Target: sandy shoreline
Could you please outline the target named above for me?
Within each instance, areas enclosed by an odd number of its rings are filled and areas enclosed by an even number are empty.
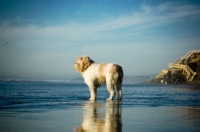
[[[0,128],[1,132],[5,132],[18,131],[23,132],[27,131],[32,132],[38,131],[36,132],[56,132],[72,132],[70,131],[79,132],[84,130],[91,131],[121,131],[125,132],[132,131],[154,131],[152,132],[161,131],[191,131],[200,131],[200,107],[180,106],[168,106],[152,107],[148,106],[128,107],[123,107],[119,104],[112,102],[91,102],[87,101],[80,106],[74,106],[66,109],[56,110],[51,110],[44,112],[25,112],[27,113],[19,112],[10,112],[0,111]]]

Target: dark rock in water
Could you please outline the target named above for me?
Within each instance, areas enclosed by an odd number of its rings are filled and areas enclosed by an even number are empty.
[[[166,70],[162,70],[162,72],[153,79],[143,82],[141,83],[144,84],[189,84],[200,85],[200,50],[193,50],[189,52],[186,55],[179,59],[174,63],[170,63],[169,65],[170,69]]]

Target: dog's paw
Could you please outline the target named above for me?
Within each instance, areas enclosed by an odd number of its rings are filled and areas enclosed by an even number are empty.
[[[119,97],[118,96],[117,101],[121,101],[122,99],[123,98]]]
[[[95,101],[97,99],[93,98],[88,99],[91,101]]]
[[[106,99],[107,101],[112,100],[112,98],[108,98]]]

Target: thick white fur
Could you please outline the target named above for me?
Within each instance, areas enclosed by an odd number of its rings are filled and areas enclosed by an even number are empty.
[[[122,96],[122,92],[121,88],[123,77],[123,72],[122,67],[116,64],[110,63],[97,64],[87,56],[82,56],[84,57],[79,57],[75,63],[74,66],[76,70],[77,71],[81,73],[83,77],[86,84],[88,85],[90,92],[91,97],[90,100],[96,100],[97,90],[98,87],[105,83],[106,83],[108,91],[109,91],[110,95],[110,97],[106,100],[111,100],[114,98],[115,94],[115,89],[118,93],[118,100],[121,100]]]

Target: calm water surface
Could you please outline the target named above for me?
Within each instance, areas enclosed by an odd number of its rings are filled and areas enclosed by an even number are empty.
[[[93,102],[87,101],[90,97],[88,87],[83,83],[0,83],[0,131],[69,131],[73,131],[77,132],[86,131],[92,131],[90,132],[100,131],[116,132],[141,131],[200,131],[200,88],[190,87],[182,85],[143,85],[123,84],[123,100],[119,102],[117,101],[105,101],[109,96],[105,85],[98,89],[97,101]]]

